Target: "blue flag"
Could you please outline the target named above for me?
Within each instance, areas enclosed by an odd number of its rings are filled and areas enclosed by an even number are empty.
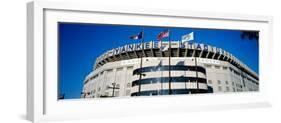
[[[137,40],[138,39],[142,39],[143,37],[143,32],[141,32],[137,35],[134,35],[130,36],[130,39]]]

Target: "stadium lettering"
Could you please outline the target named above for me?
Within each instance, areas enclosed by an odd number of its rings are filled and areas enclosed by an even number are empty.
[[[114,52],[115,50],[114,55],[119,54],[119,50],[120,52],[119,48],[115,48],[114,50]]]
[[[126,47],[125,49],[126,46],[122,46],[124,47],[121,47],[121,51],[123,54],[126,50]]]
[[[148,43],[145,43],[145,48],[143,49],[150,49],[150,42],[146,42]]]
[[[129,51],[133,51],[134,45],[135,44],[130,44],[126,46],[128,47],[127,50]]]
[[[205,45],[204,43],[204,50],[207,51],[208,51],[208,45]]]
[[[179,48],[183,49],[187,48],[190,49],[194,49],[208,51],[214,52],[218,54],[223,54],[227,55],[229,53],[219,48],[213,47],[209,47],[209,45],[196,43],[190,42],[184,42],[184,43],[179,41],[178,44]],[[103,55],[106,56],[110,56],[115,55],[126,52],[131,51],[137,50],[141,50],[142,48],[142,44],[140,43],[136,43],[138,44],[129,44],[121,47],[115,48],[108,52],[104,53],[100,58],[103,58]],[[165,47],[167,43],[161,44],[161,42],[156,41],[154,42],[145,42],[143,46],[144,46],[144,49],[148,49],[152,48],[156,49],[158,48]]]
[[[158,48],[159,47],[158,43],[160,42],[153,42],[153,48]]]
[[[179,48],[180,48],[184,49],[185,47],[185,43],[179,42]]]
[[[197,49],[201,50],[201,48],[200,44],[197,44],[196,50]]]
[[[191,42],[189,42],[188,45],[191,50],[193,47],[193,43]]]
[[[141,43],[137,44],[135,44],[135,50],[141,50]]]

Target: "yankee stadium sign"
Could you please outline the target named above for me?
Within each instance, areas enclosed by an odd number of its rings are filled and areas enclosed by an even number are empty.
[[[208,45],[190,42],[173,41],[172,43],[171,41],[171,48],[189,49],[201,50],[208,51],[220,54],[229,55],[228,52],[225,51],[220,48],[212,47]],[[141,43],[137,43],[135,44],[130,44],[116,48],[110,50],[105,53],[98,58],[96,59],[101,60],[110,56],[117,55],[123,53],[134,51],[142,50],[142,45]],[[143,49],[159,49],[159,50],[167,48],[169,46],[169,42],[153,41],[149,41],[151,42],[147,42],[143,43]]]

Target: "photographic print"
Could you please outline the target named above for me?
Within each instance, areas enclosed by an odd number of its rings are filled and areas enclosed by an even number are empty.
[[[231,93],[254,92],[259,91],[259,32],[254,30],[235,30],[213,29],[178,27],[166,27],[135,25],[120,25],[106,24],[84,23],[74,23],[58,22],[58,29],[58,99],[113,98],[147,96],[202,94]]]

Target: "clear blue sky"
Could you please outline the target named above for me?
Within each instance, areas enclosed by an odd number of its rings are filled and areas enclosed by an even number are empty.
[[[139,33],[142,30],[143,26],[108,25],[95,24],[63,23],[59,23],[59,93],[64,94],[66,99],[80,98],[80,94],[82,90],[84,78],[91,72],[96,58],[103,53],[111,49],[127,44],[134,43],[138,43],[138,40],[133,40],[129,39],[129,36]],[[221,48],[233,54],[240,60],[247,65],[257,73],[259,73],[258,68],[258,58],[259,60],[258,51],[259,53],[258,45],[258,41],[255,39],[251,40],[247,39],[241,39],[241,31],[235,30],[225,30],[205,29],[183,28],[169,28],[170,32],[171,40],[181,40],[181,36],[187,33],[194,32],[195,42],[207,44]],[[158,33],[168,28],[154,27],[148,27],[144,27],[144,32],[145,42],[151,41],[156,41]]]

